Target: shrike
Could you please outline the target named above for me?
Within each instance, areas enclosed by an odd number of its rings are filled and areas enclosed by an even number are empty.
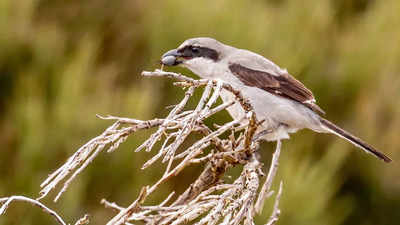
[[[288,72],[262,56],[250,51],[229,46],[210,38],[201,37],[186,40],[176,49],[170,50],[163,55],[161,60],[162,64],[169,66],[179,65],[187,68],[202,78],[211,79],[219,79],[230,84],[234,88],[240,90],[242,94],[252,105],[258,119],[264,121],[261,126],[262,130],[268,131],[262,138],[268,141],[280,140],[289,138],[289,133],[293,133],[303,128],[307,128],[320,133],[332,133],[348,141],[368,153],[372,154],[386,162],[391,162],[390,158],[362,140],[322,117],[324,112],[317,104],[312,92],[292,76]],[[244,109],[237,103],[227,109],[233,118],[238,119],[244,117]],[[220,95],[223,101],[232,101],[235,97],[229,91],[223,90]]]

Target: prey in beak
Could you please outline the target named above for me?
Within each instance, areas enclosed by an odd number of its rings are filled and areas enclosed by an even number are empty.
[[[175,66],[180,64],[183,62],[182,59],[182,54],[177,51],[179,50],[175,49],[171,49],[173,50],[170,50],[164,54],[162,55],[161,60],[162,65],[171,66]]]

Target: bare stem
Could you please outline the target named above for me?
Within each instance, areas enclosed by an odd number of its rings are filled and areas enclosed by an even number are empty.
[[[127,207],[121,206],[103,199],[101,202],[106,208],[110,208],[118,213],[106,224],[111,225],[131,224],[136,221],[141,221],[147,224],[181,224],[197,220],[197,225],[206,224],[254,224],[253,216],[256,212],[260,213],[264,202],[272,193],[271,188],[278,166],[278,160],[282,143],[278,140],[265,183],[260,188],[260,179],[264,176],[261,170],[262,164],[257,158],[257,151],[261,134],[258,121],[251,105],[243,96],[239,90],[235,90],[232,86],[220,80],[197,80],[175,73],[156,70],[152,72],[143,71],[142,75],[148,77],[165,77],[177,80],[175,84],[187,89],[183,98],[178,104],[172,107],[170,113],[165,118],[148,120],[140,120],[122,117],[110,116],[97,116],[101,119],[115,121],[103,133],[91,140],[76,151],[61,167],[51,174],[41,185],[40,198],[44,197],[58,186],[63,186],[57,193],[55,201],[59,199],[72,183],[97,156],[103,152],[113,152],[132,135],[141,130],[152,128],[157,128],[153,134],[135,150],[155,151],[156,143],[160,143],[160,147],[148,161],[141,168],[146,169],[157,161],[165,164],[165,171],[158,181],[151,185],[143,187],[138,197]],[[204,165],[204,169],[197,179],[187,187],[186,191],[177,197],[173,191],[162,202],[156,205],[145,205],[147,198],[158,189],[162,183],[169,181],[171,177],[178,176],[181,171],[194,163]],[[231,106],[238,102],[245,112],[245,116],[218,126],[206,126],[205,121],[213,115]],[[239,164],[243,166],[241,174],[231,183],[224,179],[224,174],[231,168]],[[267,224],[274,224],[278,219],[280,211],[278,206],[282,190],[282,182],[275,200],[274,210]],[[196,88],[203,88],[203,92],[199,101],[194,109],[185,109]],[[216,104],[223,89],[229,91],[236,97],[235,101]],[[182,145],[191,133],[199,133],[203,135],[190,146]],[[57,214],[45,208],[55,217],[60,224],[65,224]],[[77,221],[76,225],[85,223],[88,219],[85,217]],[[3,213],[10,200],[6,199],[2,209]],[[37,205],[46,207],[36,200],[28,200]]]
[[[3,204],[1,208],[0,209],[0,215],[1,215],[5,214],[7,209],[12,202],[16,201],[27,202],[35,206],[40,208],[46,213],[53,217],[57,222],[59,224],[63,225],[67,225],[67,223],[53,210],[49,208],[42,203],[37,200],[33,199],[23,196],[12,196],[10,197],[0,198],[0,204]],[[75,224],[75,225],[79,225],[88,224],[89,220],[87,215],[84,216],[84,217],[78,220]]]

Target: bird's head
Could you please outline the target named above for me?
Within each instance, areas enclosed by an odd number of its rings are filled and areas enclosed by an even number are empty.
[[[161,62],[164,65],[171,66],[175,66],[179,65],[187,68],[191,70],[196,73],[201,73],[208,69],[212,68],[215,63],[219,62],[223,58],[225,49],[227,46],[223,44],[212,38],[201,37],[199,38],[195,38],[189,39],[183,42],[177,49],[173,49],[162,55]]]

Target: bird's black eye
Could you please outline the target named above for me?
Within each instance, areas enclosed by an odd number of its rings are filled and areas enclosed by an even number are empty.
[[[198,47],[192,47],[191,49],[192,53],[197,54],[201,51],[200,50]]]

